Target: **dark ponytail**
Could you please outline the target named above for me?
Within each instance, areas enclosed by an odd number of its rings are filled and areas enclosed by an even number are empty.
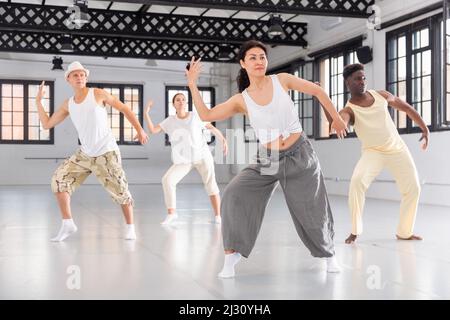
[[[241,68],[238,73],[237,80],[238,88],[240,93],[244,91],[250,84],[250,81],[247,72],[244,68]]]
[[[261,48],[267,55],[267,49],[263,43],[259,41],[255,40],[251,40],[244,42],[241,47],[237,57],[238,62],[246,60],[245,59],[245,58],[247,51],[251,49],[256,47]],[[246,70],[242,68],[241,68],[236,79],[238,86],[239,92],[243,91],[250,85],[250,81]]]

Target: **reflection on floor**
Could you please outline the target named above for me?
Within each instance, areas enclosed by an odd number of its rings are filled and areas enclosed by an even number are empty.
[[[334,214],[336,237],[336,253],[343,269],[341,275],[326,274],[322,259],[313,259],[297,237],[281,191],[276,191],[268,207],[263,225],[254,250],[248,260],[244,259],[236,266],[237,276],[233,279],[221,280],[216,277],[223,261],[222,243],[220,226],[212,224],[213,217],[208,198],[201,185],[179,185],[178,192],[178,211],[181,218],[172,226],[163,228],[160,224],[165,216],[161,185],[135,185],[130,187],[136,202],[137,241],[122,241],[123,222],[120,211],[100,186],[84,185],[73,196],[72,203],[74,218],[80,230],[63,243],[51,243],[48,239],[57,232],[60,222],[56,203],[48,186],[22,186],[0,187],[0,299],[450,299],[450,228],[450,207],[420,206],[415,231],[426,239],[421,242],[396,241],[395,236],[399,204],[395,202],[369,199],[366,203],[365,232],[355,245],[345,245],[344,240],[351,228],[345,197],[330,197]]]

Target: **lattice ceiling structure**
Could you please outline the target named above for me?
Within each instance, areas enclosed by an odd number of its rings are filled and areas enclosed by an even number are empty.
[[[69,23],[73,12],[67,9],[73,5],[73,0],[0,0],[0,51],[59,54],[64,38],[70,38],[74,49],[70,54],[96,56],[156,59],[187,60],[194,55],[201,56],[204,61],[218,61],[220,53],[226,47],[229,61],[233,61],[241,43],[249,39],[258,39],[267,44],[305,47],[307,43],[304,37],[307,32],[307,24],[298,20],[303,15],[340,16],[344,17],[365,18],[370,17],[369,9],[376,0],[186,0],[164,1],[139,0],[125,1],[88,1],[89,22],[80,27]],[[283,18],[283,35],[272,37],[268,36],[269,18],[274,12]]]

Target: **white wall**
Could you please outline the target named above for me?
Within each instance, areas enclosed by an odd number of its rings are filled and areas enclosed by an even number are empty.
[[[308,22],[308,48],[304,49],[293,47],[278,47],[270,49],[269,55],[270,67],[281,65],[291,60],[302,57],[308,59],[307,53],[319,50],[363,34],[366,35],[365,45],[372,47],[374,60],[366,66],[366,73],[368,77],[368,88],[385,89],[385,38],[386,32],[437,13],[438,10],[387,29],[378,31],[372,31],[367,28],[365,19],[356,19],[344,18],[342,24],[330,30],[322,30],[320,22],[321,17],[310,18]],[[450,167],[448,163],[450,156],[450,132],[431,132],[430,147],[426,152],[421,151],[419,141],[420,134],[412,134],[402,135],[414,158],[422,185],[421,203],[430,203],[450,206]],[[319,157],[330,194],[347,195],[349,183],[353,169],[360,156],[360,144],[357,138],[348,138],[343,141],[335,140],[322,140],[312,141]],[[395,0],[385,1],[376,1],[381,10],[381,21],[385,22],[440,1],[410,0],[412,1]],[[392,178],[387,172],[383,172],[378,178],[379,182],[375,181],[367,193],[368,197],[397,200],[401,198]],[[244,166],[234,166],[233,172],[239,171]]]
[[[158,61],[158,67],[149,67],[145,65],[145,60],[121,59],[111,59],[106,60],[102,58],[63,56],[65,69],[72,60],[80,60],[91,72],[89,81],[96,82],[129,83],[144,85],[144,101],[151,98],[155,101],[155,105],[151,112],[152,118],[156,124],[165,118],[165,85],[186,85],[184,71],[185,62],[169,61]],[[0,144],[0,184],[4,185],[27,184],[49,184],[52,173],[61,161],[57,163],[53,160],[24,160],[31,157],[48,157],[63,158],[72,154],[78,147],[77,134],[70,119],[66,119],[63,123],[57,126],[55,130],[55,145],[16,145]],[[162,176],[171,164],[170,155],[170,147],[164,146],[164,134],[151,136],[149,143],[144,146],[120,146],[122,157],[143,158],[149,157],[149,160],[124,160],[124,168],[130,183],[159,183]],[[2,57],[12,59],[0,59],[0,78],[33,79],[55,80],[55,109],[66,98],[72,95],[71,87],[65,82],[62,71],[50,71],[52,56],[44,55],[18,54],[3,54]],[[204,76],[199,81],[199,85],[212,86],[216,88],[216,102],[221,102],[229,97],[229,65],[205,64]],[[230,168],[226,165],[216,165],[216,173],[218,182],[228,182],[230,177]],[[194,169],[182,182],[188,183],[201,181],[200,177]],[[218,128],[222,130],[229,126],[227,121],[218,123]],[[88,183],[96,183],[95,178],[89,178]]]
[[[373,48],[374,61],[366,65],[369,87],[377,89],[385,89],[385,32],[400,26],[394,26],[387,30],[371,31],[367,29],[365,19],[344,19],[341,25],[326,31],[321,28],[320,17],[307,17],[309,22],[307,39],[309,44],[307,49],[278,46],[269,50],[270,67],[282,64],[299,57],[306,57],[307,53],[318,50],[362,34],[368,35],[365,43]],[[184,85],[183,62],[158,61],[159,66],[154,68],[146,67],[140,59],[108,59],[80,57],[79,60],[85,63],[92,71],[91,81],[140,83],[144,85],[144,100],[152,97],[155,101],[155,107],[151,114],[156,123],[164,118],[164,85]],[[69,155],[78,147],[76,133],[69,119],[55,130],[55,146],[0,145],[0,184],[48,184],[51,174],[57,165],[54,161],[44,160],[38,161],[24,160],[25,157],[64,157]],[[449,187],[444,184],[450,184],[450,171],[446,160],[450,158],[449,144],[450,132],[431,133],[431,143],[428,152],[423,152],[419,149],[418,134],[402,135],[415,159],[420,178],[423,183],[421,202],[450,205]],[[340,179],[341,181],[326,180],[330,194],[346,195],[352,170],[360,155],[360,143],[355,137],[343,141],[333,140],[322,140],[313,142],[320,159],[324,174],[329,179]],[[159,183],[161,177],[170,164],[170,148],[164,146],[164,136],[160,135],[152,138],[146,146],[120,146],[123,157],[149,157],[147,161],[124,161],[124,166],[131,183]],[[38,55],[14,55],[16,60],[2,60],[0,54],[0,78],[23,78],[56,80],[55,89],[55,102],[60,102],[71,94],[70,89],[63,79],[61,72],[50,71],[52,56]],[[237,64],[215,64],[209,66],[200,84],[216,86],[216,102],[221,102],[237,92],[235,77],[239,68]],[[439,1],[410,0],[376,1],[381,10],[382,23]],[[387,199],[399,199],[399,195],[393,183],[375,182],[368,192],[368,196]],[[242,129],[242,116],[236,116],[228,121],[218,123],[218,127],[224,132],[226,127]],[[215,165],[219,182],[228,182],[230,178],[230,165]],[[200,182],[197,173],[192,173],[182,182]],[[232,174],[236,174],[244,165],[231,165]],[[392,180],[386,172],[378,177],[383,180]],[[72,61],[76,57],[63,57],[65,61]],[[231,141],[231,147],[237,145]],[[96,183],[92,178],[89,182]]]

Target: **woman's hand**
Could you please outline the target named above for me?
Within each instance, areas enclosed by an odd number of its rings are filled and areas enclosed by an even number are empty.
[[[190,64],[189,70],[186,69],[185,73],[188,81],[188,85],[196,84],[200,74],[202,65],[201,64],[200,62],[201,58],[200,58],[197,60],[195,60],[195,57],[192,57]]]
[[[149,99],[145,107],[145,114],[148,114],[150,110],[153,105],[153,100],[150,99],[150,101]]]
[[[334,119],[331,125],[331,128],[334,129],[338,137],[338,138],[343,139],[347,134],[347,127],[344,121],[339,114],[338,118]]]

